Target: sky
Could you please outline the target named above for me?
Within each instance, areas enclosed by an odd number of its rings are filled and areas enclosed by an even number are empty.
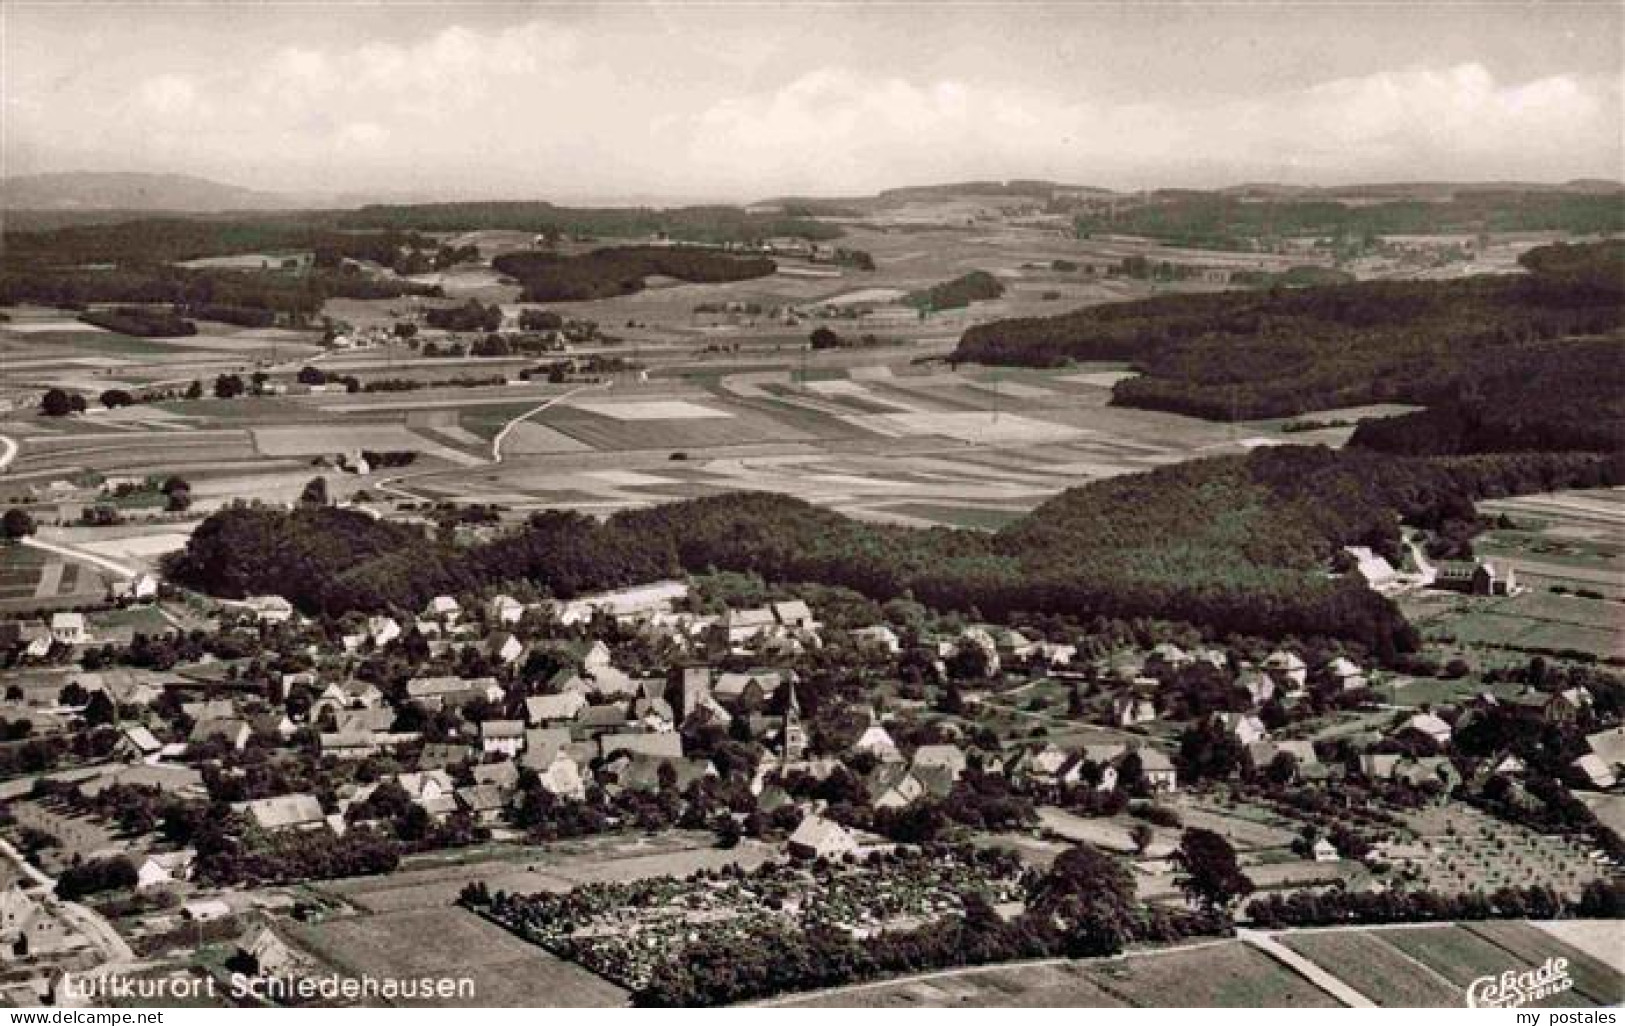
[[[296,3],[0,2],[0,172],[137,171],[185,173],[258,189],[306,194],[602,201],[747,201],[782,195],[860,195],[895,186],[973,179],[1038,178],[1123,189],[1271,182],[1316,185],[1405,180],[1561,180],[1625,175],[1621,88],[1625,62],[1625,4],[1619,3],[969,3]]]

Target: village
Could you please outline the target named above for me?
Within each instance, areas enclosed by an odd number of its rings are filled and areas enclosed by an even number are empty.
[[[757,944],[763,931],[889,937],[977,907],[1010,921],[1039,900],[1062,854],[1079,846],[1110,853],[1166,938],[1227,928],[1228,918],[1186,923],[1193,907],[1279,918],[1305,895],[1395,894],[1589,909],[1618,886],[1625,743],[1619,679],[1602,670],[1535,659],[1519,670],[1379,666],[1333,644],[1204,643],[1177,625],[1098,623],[1080,634],[980,623],[901,599],[881,605],[837,588],[772,586],[748,575],[716,573],[555,600],[525,588],[439,595],[418,611],[310,618],[278,595],[217,603],[150,579],[132,581],[108,608],[206,624],[105,643],[94,611],[5,623],[3,921],[0,985],[14,1003],[47,1001],[77,975],[121,967],[198,979],[246,965],[270,975],[313,972],[320,959],[296,940],[311,922],[343,922],[358,910],[321,881],[402,871],[437,853],[470,852],[453,915],[480,915],[638,996],[656,965],[689,947],[700,922],[708,944]],[[667,834],[718,853],[687,876],[647,865],[627,877],[522,898],[486,886],[502,856],[590,838],[614,845]],[[1197,897],[1190,887],[1191,835],[1216,836],[1247,882],[1221,900]],[[1482,564],[1426,566],[1426,584],[1468,595],[1506,593],[1517,581]],[[1366,550],[1348,561],[1374,588],[1419,587]],[[1542,738],[1537,766],[1527,736]]]

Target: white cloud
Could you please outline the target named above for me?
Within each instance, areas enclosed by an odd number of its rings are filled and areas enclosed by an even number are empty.
[[[1182,96],[1166,82],[1144,99],[1107,98],[990,60],[984,70],[925,73],[915,64],[813,66],[806,55],[769,61],[713,53],[715,39],[646,23],[608,33],[542,18],[503,28],[444,27],[412,40],[329,43],[317,35],[254,55],[180,64],[158,55],[121,102],[98,102],[106,83],[87,78],[83,92],[46,92],[38,75],[25,106],[8,97],[8,148],[58,165],[179,170],[222,175],[263,168],[259,186],[346,189],[412,187],[535,196],[578,196],[599,192],[751,198],[777,192],[840,193],[954,178],[1037,176],[1108,185],[1213,184],[1260,178],[1331,182],[1383,178],[1559,178],[1620,171],[1621,96],[1617,80],[1571,73],[1504,81],[1479,63],[1376,71],[1261,95],[1216,99],[1194,74]]]
[[[964,174],[1056,174],[1077,182],[1126,176],[1153,183],[1179,178],[1184,168],[1227,169],[1230,181],[1289,171],[1302,181],[1371,177],[1563,177],[1578,170],[1620,168],[1620,90],[1617,81],[1562,75],[1521,83],[1501,83],[1477,63],[1444,69],[1378,73],[1247,100],[1104,104],[1011,88],[951,80],[923,83],[841,69],[820,69],[769,93],[719,102],[697,117],[690,156],[695,162],[743,184],[752,172],[799,176],[811,186],[835,168],[834,191],[896,182],[898,168],[914,178],[937,167],[939,180]]]

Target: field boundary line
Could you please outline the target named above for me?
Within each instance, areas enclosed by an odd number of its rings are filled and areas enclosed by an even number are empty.
[[[1375,1002],[1319,965],[1282,944],[1271,935],[1248,929],[1237,930],[1237,937],[1346,1006],[1352,1008],[1376,1008]]]

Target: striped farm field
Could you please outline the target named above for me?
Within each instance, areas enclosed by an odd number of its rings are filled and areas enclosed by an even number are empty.
[[[1309,959],[1382,1007],[1465,1007],[1465,990],[1367,932],[1348,930],[1324,930],[1281,934],[1277,939],[1291,949]]]
[[[1567,970],[1577,994],[1597,1004],[1617,1004],[1625,1000],[1625,975],[1599,959],[1565,943],[1551,934],[1528,923],[1512,921],[1468,923],[1466,929],[1492,942],[1528,966],[1539,966],[1552,956],[1567,959]]]
[[[1463,926],[1385,929],[1371,932],[1374,936],[1463,989],[1467,988],[1477,979],[1487,976],[1497,976],[1510,970],[1521,972],[1538,966],[1525,964],[1522,958]],[[1572,992],[1566,992],[1539,1003],[1544,1006],[1584,1006],[1592,1003]]]
[[[766,416],[752,412],[737,411],[728,416],[662,420],[658,419],[635,420],[610,418],[584,409],[556,407],[537,415],[537,421],[599,451],[625,451],[655,449],[677,449],[734,446],[766,441],[798,441],[810,438],[805,433]]]

